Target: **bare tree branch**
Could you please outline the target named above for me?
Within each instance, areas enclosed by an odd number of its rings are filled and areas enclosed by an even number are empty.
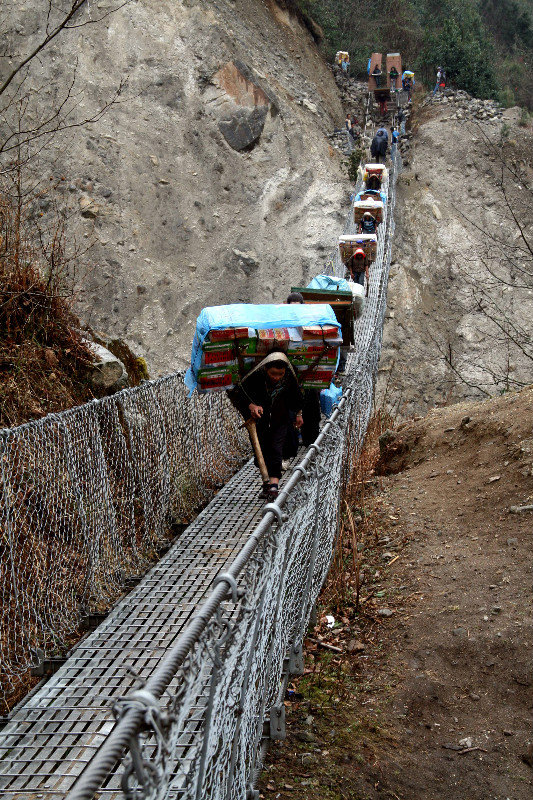
[[[69,22],[87,2],[87,0],[72,0],[72,4],[70,10],[56,26],[33,50],[29,55],[25,58],[14,68],[0,87],[0,97],[5,91],[20,71],[42,51],[46,48],[49,43],[55,38],[67,27]]]

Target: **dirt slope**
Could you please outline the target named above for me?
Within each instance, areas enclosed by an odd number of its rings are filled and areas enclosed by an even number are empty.
[[[394,435],[382,437],[381,471],[394,473],[378,480],[378,492],[366,512],[373,515],[373,535],[363,541],[363,571],[369,576],[362,590],[364,603],[358,616],[350,605],[336,615],[336,628],[329,633],[324,616],[312,637],[332,643],[339,653],[309,643],[308,674],[297,687],[303,698],[289,709],[290,740],[274,754],[274,763],[266,773],[265,796],[285,798],[400,798],[404,800],[485,800],[530,799],[533,785],[533,761],[522,760],[533,737],[533,616],[532,612],[533,512],[512,510],[533,503],[533,387],[493,400],[432,411],[426,418],[407,424]]]
[[[532,316],[531,261],[526,251],[517,250],[517,227],[506,205],[509,198],[528,236],[533,232],[532,200],[520,181],[502,166],[501,157],[520,173],[528,185],[531,181],[532,128],[519,126],[520,110],[514,107],[500,114],[488,100],[480,112],[472,113],[473,100],[457,93],[415,108],[409,162],[399,179],[395,217],[396,227],[378,389],[381,398],[385,393],[397,403],[405,417],[425,412],[433,406],[496,395],[502,390],[524,386],[531,381],[531,362],[481,310],[487,303],[486,291],[497,306],[496,318],[521,327],[530,341]],[[527,279],[521,281],[507,257],[510,253],[526,272]],[[498,188],[503,168],[505,194]],[[507,243],[500,249],[491,236]]]
[[[56,202],[69,208],[69,237],[94,245],[81,260],[79,300],[82,320],[113,337],[124,338],[135,351],[146,358],[152,376],[187,365],[197,315],[204,306],[228,303],[284,301],[288,287],[306,282],[319,271],[326,255],[333,249],[347,209],[349,185],[341,169],[341,156],[331,148],[326,135],[345,119],[334,79],[307,27],[273,0],[146,0],[121,4],[105,1],[90,11],[104,20],[68,33],[46,50],[29,74],[34,86],[45,85],[32,112],[38,119],[57,97],[59,101],[75,71],[80,117],[90,118],[112,98],[122,79],[126,81],[119,101],[94,123],[58,136],[40,157],[37,172],[57,177],[59,197],[52,202],[45,186],[35,212],[45,220]],[[0,13],[7,39],[3,50],[19,55],[36,44],[45,27],[47,5],[8,0]],[[247,144],[250,130],[261,133]]]

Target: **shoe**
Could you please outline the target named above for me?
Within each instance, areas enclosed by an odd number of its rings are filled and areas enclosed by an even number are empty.
[[[269,492],[270,483],[267,481],[263,482],[263,483],[261,491],[259,495],[260,498],[267,498],[269,497],[268,490]]]
[[[267,498],[271,501],[276,499],[277,498],[279,493],[279,489],[277,484],[270,484],[268,488],[267,494]]]

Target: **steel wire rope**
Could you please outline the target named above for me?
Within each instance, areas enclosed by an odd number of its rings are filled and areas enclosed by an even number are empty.
[[[153,533],[135,508],[135,498],[140,496],[149,518],[155,503],[170,508],[169,469],[181,484],[171,503],[196,504],[214,491],[212,462],[219,459],[218,443],[210,459],[205,457],[210,444],[199,421],[215,411],[227,427],[228,434],[238,433],[235,418],[220,396],[186,401],[182,375],[176,374],[114,396],[0,434],[5,452],[12,448],[4,463],[16,463],[11,475],[3,476],[4,498],[15,498],[16,520],[8,519],[11,534],[29,519],[49,518],[57,526],[58,540],[69,546],[78,534],[77,514],[68,513],[56,519],[45,511],[49,506],[67,510],[76,494],[73,483],[79,475],[91,474],[87,461],[87,435],[100,437],[96,465],[105,498],[112,498],[115,521],[94,514],[89,481],[86,476],[78,505],[84,519],[94,526],[102,544],[92,551],[91,574],[100,576],[95,585],[102,591],[119,563],[127,570],[141,565],[144,536],[151,545]],[[317,441],[323,452],[313,447],[280,496],[276,508],[290,508],[290,519],[278,527],[286,543],[290,527],[304,554],[308,545],[304,533],[313,522],[313,492],[291,494],[291,489],[298,486],[313,458],[327,464],[332,477],[321,507],[321,523],[317,531],[319,545],[312,578],[312,596],[316,596],[327,570],[338,519],[338,491],[346,477],[343,454],[349,458],[361,443],[371,405],[373,382],[381,339],[385,289],[390,259],[390,234],[393,229],[394,180],[389,180],[386,222],[380,228],[378,251],[381,269],[372,274],[368,310],[358,323],[359,347],[350,357],[344,399]],[[288,647],[295,602],[305,581],[297,559],[291,558],[285,571],[270,573],[271,586],[279,586],[277,609],[270,608],[258,653],[270,653],[271,673],[264,688],[271,701],[276,699],[284,648]],[[181,670],[184,685],[199,687],[206,669],[205,661],[200,665],[191,660],[189,674],[182,669],[205,637],[215,636],[209,625],[227,592],[220,583],[203,608],[203,614],[196,618],[196,629],[188,628],[179,641],[188,643]],[[251,703],[244,712],[247,720],[238,743],[233,732],[226,732],[246,754],[247,776],[240,770],[235,783],[239,785],[257,771],[256,718],[260,710]],[[252,549],[244,549],[232,567],[239,577],[272,529],[270,513],[277,519],[279,512],[269,511],[262,524],[265,528]],[[179,468],[180,459],[185,458],[191,431],[196,451],[203,459],[192,459],[196,472]],[[62,429],[67,431],[72,460],[61,465]],[[257,659],[250,668],[252,679],[258,687],[266,665]],[[237,437],[236,455],[226,461],[230,473],[242,453],[243,437]],[[30,498],[20,505],[18,485],[31,484]],[[272,618],[278,620],[284,636],[272,639]],[[150,481],[149,495],[139,495],[141,481]],[[42,447],[34,451],[33,442],[44,436]],[[342,267],[337,253],[334,259],[336,274]],[[212,784],[213,774],[206,768],[206,780]],[[150,686],[158,693],[161,686],[154,680]],[[156,431],[150,424],[154,415],[150,409],[155,409]],[[345,229],[353,226],[350,210]],[[163,490],[158,488],[163,463]],[[154,467],[141,478],[147,463]],[[162,684],[174,680],[169,672]],[[76,620],[76,611],[72,608],[70,620]],[[101,562],[95,571],[94,556]],[[272,640],[274,651],[265,645]],[[55,443],[51,451],[45,442]],[[32,613],[42,616],[37,607]]]
[[[342,475],[343,447],[338,446],[346,429],[351,410],[360,409],[357,418],[349,421],[355,428],[351,432],[348,454],[352,456],[354,447],[360,447],[371,409],[373,382],[380,348],[386,286],[390,261],[390,237],[393,230],[394,185],[398,163],[397,159],[393,162],[387,188],[388,199],[385,222],[379,234],[378,257],[382,267],[372,275],[368,308],[359,325],[360,338],[359,347],[351,357],[345,393],[338,407],[319,435],[315,446],[311,448],[271,509],[267,506],[267,513],[235,561],[199,611],[193,621],[181,635],[176,645],[144,686],[156,699],[160,698],[185,662],[193,647],[200,643],[202,636],[209,635],[209,624],[225,599],[232,584],[240,575],[277,519],[279,532],[292,523],[290,518],[284,523],[280,514],[290,500],[293,488],[297,486],[314,460],[323,458],[325,453],[336,462],[333,474]],[[133,706],[122,717],[115,728],[69,794],[71,800],[90,798],[113,768],[123,749],[142,723],[142,713]],[[311,577],[314,597],[318,593],[329,564],[332,543],[338,522],[337,516],[327,504],[321,507],[325,512],[326,523],[320,531],[325,541],[320,551],[320,559],[312,567],[318,571]],[[185,770],[181,779],[186,792],[187,776],[198,762],[204,765],[201,773],[210,786],[214,779],[204,761],[209,753],[209,743],[203,738],[202,751],[189,757],[189,773]],[[276,620],[291,618],[284,603],[289,596],[296,597],[298,593],[293,585],[293,592],[279,598]],[[334,440],[334,448],[328,447],[328,436],[340,417],[343,421]],[[298,522],[296,530],[305,530],[302,516],[305,512],[300,505],[293,510]],[[330,481],[328,498],[338,494],[341,482]],[[275,660],[278,666],[288,640],[286,635],[283,646],[277,645],[278,656]],[[291,569],[285,568],[282,581],[290,580]],[[169,785],[153,796],[167,796]],[[252,775],[257,771],[256,759],[252,760]],[[203,791],[203,783],[200,787],[196,784],[196,796]],[[272,682],[270,693],[275,689],[277,679]],[[308,598],[306,616],[310,607],[312,598]],[[331,474],[331,460],[327,465]],[[209,719],[214,719],[212,709]],[[235,766],[235,754],[231,760]]]

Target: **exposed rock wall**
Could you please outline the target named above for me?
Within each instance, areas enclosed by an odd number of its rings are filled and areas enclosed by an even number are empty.
[[[533,336],[533,262],[524,245],[509,207],[517,212],[528,238],[532,241],[533,213],[531,199],[520,182],[504,166],[500,157],[531,183],[531,130],[519,127],[520,109],[501,110],[490,102],[474,101],[463,92],[434,100],[414,112],[409,164],[398,181],[395,236],[379,383],[380,394],[396,404],[403,415],[425,412],[430,407],[465,399],[478,399],[533,382],[532,362],[481,309],[482,305],[492,316]],[[503,171],[506,198],[498,187]],[[491,307],[487,298],[492,298],[498,306]],[[503,135],[505,143],[502,151],[499,146]],[[525,281],[523,269],[530,272]]]
[[[152,375],[186,365],[196,317],[202,306],[221,303],[283,301],[290,285],[304,282],[317,272],[326,254],[335,246],[348,187],[341,170],[339,154],[330,147],[325,135],[344,120],[334,81],[306,27],[271,0],[134,0],[99,23],[64,33],[35,66],[30,81],[48,83],[46,101],[59,96],[77,61],[77,87],[83,92],[78,113],[90,116],[112,96],[121,79],[128,79],[119,101],[98,121],[54,140],[39,166],[65,178],[58,188],[74,210],[69,225],[80,241],[96,239],[95,245],[83,258],[80,314],[89,325],[125,340],[147,360]],[[44,33],[46,2],[41,8],[15,0],[8,0],[2,12],[6,26],[14,31],[13,50],[23,52]],[[112,0],[103,0],[90,9],[94,16],[117,6]]]

